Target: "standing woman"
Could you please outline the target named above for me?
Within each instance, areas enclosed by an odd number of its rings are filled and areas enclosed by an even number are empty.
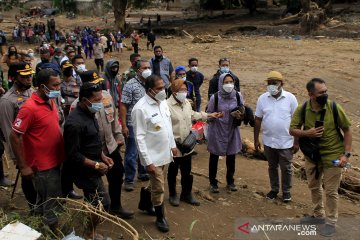
[[[235,121],[242,118],[242,116],[239,111],[233,111],[238,107],[243,106],[243,99],[240,93],[234,90],[234,77],[229,73],[225,73],[219,76],[218,88],[219,90],[216,94],[212,95],[209,101],[207,111],[208,113],[217,112],[221,112],[224,114],[222,118],[214,119],[209,117],[208,124],[209,122],[208,131],[208,151],[210,152],[209,167],[210,193],[219,193],[218,180],[216,179],[218,162],[219,156],[226,156],[227,174],[226,172],[227,189],[231,191],[238,191],[234,183],[235,163],[235,155],[240,151],[242,147],[239,128]]]
[[[216,112],[208,114],[204,112],[194,112],[190,103],[186,98],[188,90],[186,81],[180,79],[172,81],[171,88],[172,94],[167,102],[171,115],[173,133],[177,146],[180,150],[178,156],[174,156],[174,161],[170,163],[168,170],[168,176],[167,176],[169,191],[169,201],[172,206],[179,206],[179,199],[176,192],[176,179],[179,167],[181,171],[181,183],[182,189],[180,197],[180,200],[199,207],[200,203],[192,194],[193,176],[191,173],[192,151],[186,153],[181,151],[182,150],[181,145],[191,131],[192,120],[198,120],[202,119],[204,122],[208,117],[217,118],[222,116],[222,114]]]

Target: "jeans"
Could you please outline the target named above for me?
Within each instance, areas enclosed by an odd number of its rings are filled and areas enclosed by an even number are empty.
[[[124,165],[125,171],[125,183],[133,183],[136,173],[136,167],[137,165],[138,175],[142,175],[147,174],[145,167],[141,165],[138,154],[138,152],[135,140],[133,128],[132,126],[127,126],[129,130],[129,134],[128,138],[125,139],[126,144]]]

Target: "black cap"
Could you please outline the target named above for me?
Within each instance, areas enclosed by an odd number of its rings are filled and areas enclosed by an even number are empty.
[[[87,71],[80,73],[80,77],[83,83],[86,82],[90,82],[96,84],[97,84],[104,80],[104,79],[100,77],[97,71],[93,70],[88,70],[90,71]]]
[[[11,72],[15,73],[15,72],[20,75],[27,76],[25,75],[30,75],[35,73],[32,68],[31,68],[29,64],[22,62],[18,62],[20,63],[15,63],[10,65],[9,70]]]

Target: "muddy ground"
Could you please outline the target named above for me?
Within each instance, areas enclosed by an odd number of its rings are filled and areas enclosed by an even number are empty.
[[[241,80],[241,91],[245,97],[245,102],[255,109],[256,99],[267,89],[264,80],[268,71],[275,70],[282,72],[286,79],[284,88],[294,94],[300,103],[307,99],[305,85],[308,80],[314,77],[326,79],[330,98],[342,105],[351,119],[353,126],[353,151],[355,156],[350,159],[354,166],[360,167],[358,152],[360,144],[360,106],[359,102],[360,76],[358,69],[360,62],[360,41],[355,38],[321,38],[307,37],[293,38],[289,26],[281,26],[288,32],[276,37],[270,36],[248,35],[237,32],[227,35],[222,34],[233,27],[247,25],[268,26],[269,21],[264,17],[251,18],[242,16],[238,19],[218,19],[199,22],[184,23],[181,28],[194,35],[209,34],[222,36],[220,40],[214,43],[195,44],[187,37],[176,37],[169,39],[159,36],[156,43],[164,47],[164,54],[172,60],[174,66],[187,64],[187,60],[194,56],[199,58],[199,70],[205,75],[206,79],[201,89],[203,97],[202,109],[204,109],[207,101],[208,81],[217,69],[219,58],[226,57],[231,59],[231,69]],[[167,215],[171,231],[166,234],[159,233],[154,226],[154,219],[137,211],[140,188],[147,183],[136,182],[135,192],[123,192],[123,205],[136,211],[134,219],[129,221],[144,239],[290,239],[323,239],[318,236],[300,236],[295,231],[286,236],[272,232],[248,235],[236,228],[247,222],[253,222],[263,218],[289,221],[297,224],[300,217],[311,212],[311,198],[306,182],[294,177],[293,188],[293,202],[284,205],[280,200],[269,202],[263,196],[270,190],[266,162],[248,159],[237,154],[235,180],[240,191],[233,193],[226,192],[226,168],[224,160],[219,162],[218,178],[220,182],[220,194],[211,194],[215,201],[208,201],[197,194],[202,206],[194,207],[183,203],[177,208],[170,206],[166,198]],[[337,235],[333,239],[359,239],[360,208],[358,203],[340,196],[339,205],[339,223]],[[193,157],[194,186],[202,193],[208,193],[208,154],[205,143],[197,146],[198,155]],[[0,203],[7,211],[25,209],[23,194],[18,189],[15,200],[10,203],[10,189],[1,189]],[[105,26],[98,18],[80,17],[72,22],[61,16],[56,18],[61,28],[72,28],[76,25]],[[122,53],[106,54],[106,60],[114,58],[120,61],[122,71],[128,68],[130,51],[126,50]],[[241,135],[253,141],[253,129],[248,126],[241,126]],[[105,234],[115,239],[122,233],[105,226],[101,227]],[[144,38],[140,44],[142,57],[148,59],[154,54],[146,49]],[[93,60],[86,60],[88,69],[95,67]],[[15,172],[13,166],[9,171],[9,176],[14,179]],[[352,21],[353,29],[359,28],[358,22]],[[190,227],[193,221],[197,221],[193,227],[190,234]],[[297,154],[295,158],[301,158],[301,154]],[[180,180],[177,187],[180,193]],[[355,14],[353,20],[360,17]],[[22,46],[19,48],[27,48],[30,46]],[[130,44],[129,38],[125,43]]]

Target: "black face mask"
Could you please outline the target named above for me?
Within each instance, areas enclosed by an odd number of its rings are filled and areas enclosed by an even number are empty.
[[[118,70],[116,71],[111,70],[111,73],[114,78],[118,73]]]
[[[31,85],[26,85],[20,82],[21,81],[17,81],[15,82],[18,88],[22,91],[23,91],[27,90],[31,88]]]
[[[316,98],[316,102],[321,105],[322,105],[322,106],[326,104],[328,99],[328,94],[323,94],[317,97]]]
[[[160,60],[164,57],[162,55],[160,56],[155,55],[155,59],[158,60]]]
[[[41,62],[44,63],[49,63],[50,62],[49,59],[41,58]]]
[[[67,68],[63,70],[63,74],[65,77],[69,77],[72,76],[73,72],[73,69],[71,68]]]

